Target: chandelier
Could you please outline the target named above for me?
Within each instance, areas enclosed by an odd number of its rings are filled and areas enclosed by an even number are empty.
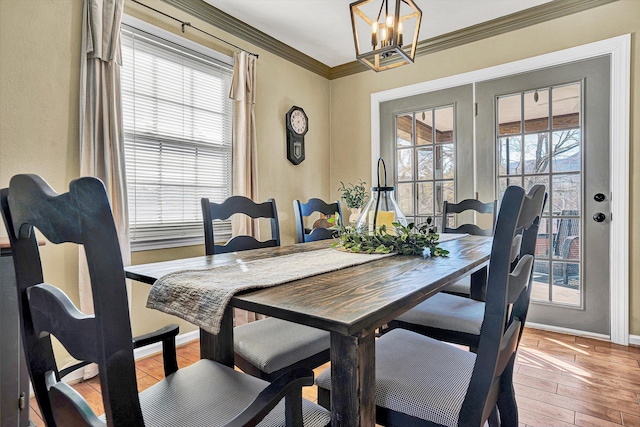
[[[373,0],[360,0],[350,4],[351,18],[357,59],[374,70],[381,71],[393,68],[413,62],[417,45],[422,13],[415,3],[411,0],[395,0],[395,7],[394,0],[382,0],[378,3]],[[402,49],[406,41],[410,42],[409,48]],[[391,2],[392,10],[388,9]]]

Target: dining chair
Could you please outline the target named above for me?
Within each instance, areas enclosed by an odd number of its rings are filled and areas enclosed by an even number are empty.
[[[329,332],[276,318],[270,317],[234,327],[234,354],[235,364],[244,372],[268,381],[272,381],[291,369],[298,368],[306,368],[313,369],[329,361],[330,357],[330,336]],[[271,199],[263,203],[256,203],[244,196],[233,196],[220,204],[214,203],[203,197],[202,204],[205,233],[205,247],[207,255],[212,255],[236,251],[279,246],[280,242],[279,228],[275,200]],[[223,245],[214,243],[212,220],[224,220],[237,213],[244,214],[252,218],[270,218],[272,239],[264,243],[250,236],[235,236]]]
[[[493,426],[499,421],[502,426],[518,427],[518,412],[512,383],[513,367],[528,308],[537,226],[545,198],[544,186],[535,186],[527,195],[521,187],[511,186],[506,189],[497,218],[489,265],[487,294],[477,354],[408,330],[396,329],[381,336],[376,342],[375,360],[376,390],[376,422],[388,426],[482,426],[488,419]],[[328,369],[317,377],[318,401],[323,406],[330,402],[331,373]],[[514,254],[513,246],[520,248]]]
[[[442,233],[466,233],[472,235],[489,236],[493,235],[493,228],[495,224],[497,209],[497,201],[488,202],[484,203],[476,199],[465,199],[458,203],[443,201],[442,218]],[[485,283],[481,280],[475,283],[472,290],[470,277],[466,277],[447,286],[443,291],[454,294],[469,297],[480,300],[484,299],[484,294],[486,290]],[[449,227],[449,219],[454,215],[458,215],[468,213],[472,212],[491,215],[491,228],[482,228],[475,224],[471,223],[467,223],[461,224],[456,227]]]
[[[315,222],[320,222],[319,226],[314,226],[310,229],[305,226],[305,217],[308,217],[317,212],[327,216],[336,215],[342,222],[342,214],[340,202],[336,200],[335,202],[329,204],[318,198],[311,198],[307,203],[303,203],[296,199],[293,202],[297,233],[297,242],[302,243],[315,241],[329,239],[334,237],[334,231],[329,229],[326,223],[321,220]]]
[[[426,300],[389,322],[385,332],[398,328],[406,329],[436,339],[470,347],[470,351],[476,351],[480,340],[480,336],[486,306],[483,298],[482,300],[441,292]],[[535,245],[537,238],[540,218],[537,217],[530,228],[519,230],[519,237],[513,240],[511,249],[513,262],[527,254],[535,255]],[[527,306],[530,296],[531,290],[529,287],[525,296]],[[546,193],[542,204],[546,203]]]
[[[254,426],[262,419],[261,425],[282,426],[309,424],[323,426],[329,422],[330,417],[327,411],[301,398],[302,386],[312,384],[313,372],[304,369],[293,371],[271,384],[210,360],[201,360],[177,371],[138,394],[125,276],[117,233],[105,188],[100,180],[88,176],[71,181],[69,192],[58,195],[41,177],[34,175],[16,175],[11,179],[9,188],[1,190],[2,213],[12,246],[20,311],[23,346],[34,391],[43,418],[49,427],[86,426],[96,427],[183,426],[223,425],[228,426]],[[77,309],[61,288],[44,283],[42,265],[34,228],[53,244],[74,243],[83,246],[91,279],[94,314],[84,314]],[[53,335],[75,359],[97,363],[104,415],[96,415],[82,396],[61,380],[52,344]]]

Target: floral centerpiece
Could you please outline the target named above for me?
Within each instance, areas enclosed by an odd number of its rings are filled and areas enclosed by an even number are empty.
[[[431,225],[432,219],[428,218],[426,224],[416,226],[413,222],[405,226],[396,222],[392,224],[395,228],[394,234],[388,233],[384,224],[373,233],[361,233],[357,231],[356,227],[343,225],[340,221],[333,221],[338,232],[337,241],[331,246],[346,251],[360,253],[389,253],[394,252],[405,255],[425,255],[446,257],[450,252],[439,246],[439,235]]]

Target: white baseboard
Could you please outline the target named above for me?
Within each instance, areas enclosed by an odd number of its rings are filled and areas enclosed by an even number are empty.
[[[162,352],[162,343],[155,343],[134,350],[134,359],[136,360],[155,354]],[[183,334],[176,336],[176,345],[182,345],[200,338],[199,337],[199,331],[197,328],[196,330]]]
[[[631,335],[630,333],[629,338],[629,344],[640,346],[640,335]]]
[[[592,338],[601,340],[610,341],[610,335],[594,333],[593,332],[577,330],[573,329],[560,327],[552,326],[541,324],[536,323],[526,322],[526,327],[554,332],[562,333],[567,334],[574,335],[582,337]]]
[[[134,359],[137,360],[162,352],[162,343],[155,343],[144,347],[140,348],[134,350]],[[197,330],[176,336],[176,345],[182,345],[195,340],[199,339],[199,330]],[[82,368],[72,372],[63,378],[62,381],[69,384],[73,384],[82,380],[84,376],[84,368]],[[33,395],[32,390],[30,395]]]

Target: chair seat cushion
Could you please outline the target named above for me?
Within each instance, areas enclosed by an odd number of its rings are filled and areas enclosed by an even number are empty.
[[[476,355],[453,346],[406,330],[395,329],[376,340],[376,405],[398,412],[446,426],[457,426],[459,413],[467,391],[475,362]],[[330,390],[330,368],[317,376],[316,383],[318,387]]]
[[[234,328],[234,351],[263,372],[272,373],[330,348],[330,336],[329,332],[271,317]]]
[[[470,291],[471,285],[470,280],[470,276],[467,276],[447,286],[442,290],[445,292],[449,292],[457,294],[466,295],[470,295]]]
[[[270,383],[250,376],[209,360],[201,360],[180,370],[140,393],[140,402],[146,426],[169,426],[173,427],[190,426],[219,426],[225,424],[245,408]],[[330,421],[330,414],[322,407],[303,399],[304,426],[326,426]],[[258,425],[263,426],[285,426],[284,398]]]
[[[397,320],[409,323],[447,330],[467,333],[475,335],[480,335],[481,328],[484,316],[485,303],[468,298],[444,293],[439,293],[399,316]]]

